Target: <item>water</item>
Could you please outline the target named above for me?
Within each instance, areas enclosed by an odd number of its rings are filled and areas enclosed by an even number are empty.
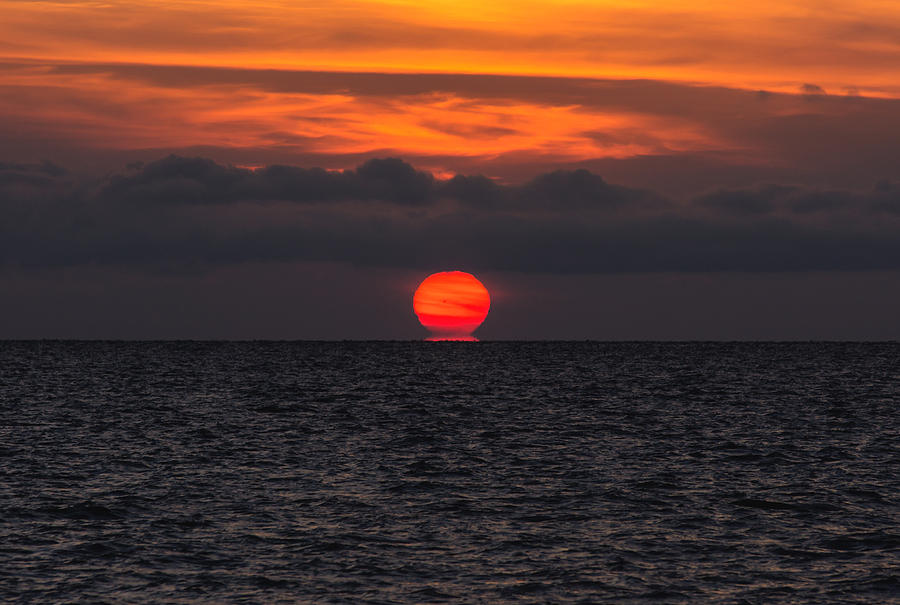
[[[890,603],[900,594],[900,344],[332,343],[0,343],[0,600],[45,602],[214,603],[228,602],[413,603],[437,602]]]

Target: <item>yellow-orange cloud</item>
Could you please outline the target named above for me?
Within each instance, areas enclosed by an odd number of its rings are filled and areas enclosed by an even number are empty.
[[[415,159],[417,166],[447,174],[464,161],[560,164],[684,154],[717,154],[737,163],[787,165],[798,160],[827,166],[818,148],[802,146],[802,138],[832,127],[830,140],[847,145],[845,153],[868,163],[893,151],[872,146],[894,124],[895,106],[875,104],[873,97],[900,98],[900,5],[872,0],[847,5],[813,0],[722,4],[667,0],[592,1],[344,0],[322,3],[285,1],[0,1],[0,139],[0,153],[33,148],[36,157],[52,157],[57,149],[154,150],[255,150],[249,161],[315,162],[330,168],[352,167],[363,157],[394,155]],[[870,145],[871,153],[858,153],[858,145]],[[779,139],[781,132],[797,135],[789,141]],[[845,121],[823,123],[836,115]]]
[[[853,87],[868,93],[897,94],[900,71],[900,5],[876,0],[862,0],[851,4],[810,0],[721,3],[663,0],[596,1],[500,0],[489,4],[472,1],[338,0],[326,3],[277,1],[171,2],[162,1],[56,2],[23,2],[0,0],[0,55],[40,59],[270,67],[336,70],[565,75],[570,76],[667,79],[776,90],[794,90],[798,84],[811,81],[832,90]]]

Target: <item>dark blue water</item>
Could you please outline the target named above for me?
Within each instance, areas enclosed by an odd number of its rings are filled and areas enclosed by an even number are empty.
[[[890,603],[900,596],[900,344],[342,343],[43,343],[0,343],[0,601],[96,603],[227,602],[418,603],[433,602]]]

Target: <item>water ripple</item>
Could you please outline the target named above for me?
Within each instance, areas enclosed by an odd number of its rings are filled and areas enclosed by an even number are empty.
[[[900,414],[900,344],[420,343],[119,343],[29,342],[0,344],[0,599],[15,602],[556,603],[763,603],[888,603],[900,593]]]

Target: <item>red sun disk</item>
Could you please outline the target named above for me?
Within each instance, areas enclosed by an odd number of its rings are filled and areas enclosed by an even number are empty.
[[[432,332],[441,336],[462,337],[470,335],[486,319],[490,306],[490,296],[483,284],[470,274],[458,271],[452,271],[433,274],[424,280],[415,292],[413,304],[414,310],[423,326]]]

